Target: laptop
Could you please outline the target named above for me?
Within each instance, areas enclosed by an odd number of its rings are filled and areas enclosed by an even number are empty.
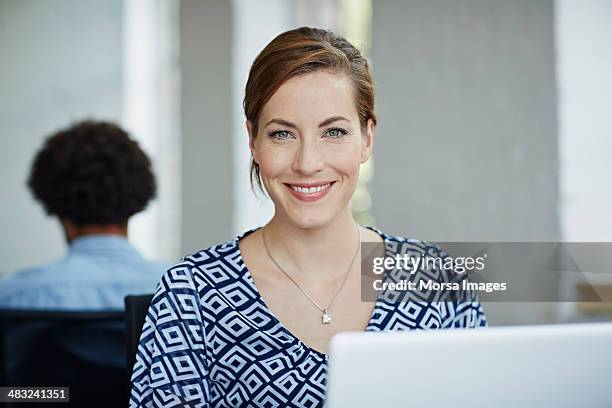
[[[586,323],[530,326],[498,327],[469,330],[462,329],[438,331],[374,332],[347,332],[335,335],[330,344],[327,408],[392,407],[436,407],[465,408],[486,407],[507,408],[612,407],[612,323]]]

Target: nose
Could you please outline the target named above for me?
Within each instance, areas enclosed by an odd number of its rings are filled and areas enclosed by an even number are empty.
[[[313,175],[322,170],[324,166],[323,158],[319,150],[319,146],[316,140],[312,140],[311,138],[303,138],[300,142],[293,165],[293,170],[307,176]]]

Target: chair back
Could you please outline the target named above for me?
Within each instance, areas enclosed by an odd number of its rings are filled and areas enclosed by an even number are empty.
[[[69,386],[70,406],[124,406],[128,400],[125,379],[127,375],[125,359],[125,316],[123,312],[11,310],[0,310],[0,386]],[[68,406],[64,403],[58,406]]]
[[[152,293],[147,295],[130,295],[125,297],[126,329],[127,355],[128,383],[131,387],[131,373],[135,363],[138,346],[147,311],[153,297]]]

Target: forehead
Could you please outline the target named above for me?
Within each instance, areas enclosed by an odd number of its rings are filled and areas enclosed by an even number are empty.
[[[333,73],[320,71],[314,73],[298,76],[287,81],[277,90],[263,107],[260,118],[262,125],[272,118],[284,119],[298,124],[302,123],[319,122],[333,116],[344,116],[352,120],[359,120],[354,99],[354,88],[352,82],[347,76],[340,73]]]

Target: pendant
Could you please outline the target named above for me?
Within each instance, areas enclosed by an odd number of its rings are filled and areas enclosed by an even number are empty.
[[[322,324],[328,324],[332,322],[332,318],[330,314],[328,313],[327,309],[325,309],[323,310],[322,319]]]

